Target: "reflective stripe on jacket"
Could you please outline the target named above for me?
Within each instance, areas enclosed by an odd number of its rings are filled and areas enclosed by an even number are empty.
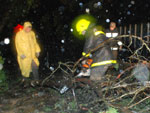
[[[98,31],[94,32],[92,35],[92,33],[88,33],[91,35],[87,35],[85,44],[84,48],[84,52],[81,54],[85,57],[89,57],[93,59],[93,64],[92,62],[91,67],[96,67],[104,65],[106,65],[110,66],[112,64],[118,63],[117,62],[114,58],[114,57],[110,48],[110,45],[107,43],[105,44],[97,50],[91,54],[90,52],[89,54],[90,50],[91,50],[95,48],[100,44],[108,39],[107,37],[106,39],[105,33],[102,31]],[[91,56],[93,57],[90,57]]]
[[[91,67],[95,67],[105,65],[112,64],[116,64],[118,62],[115,60],[109,60],[105,61],[102,61],[97,63],[93,63],[91,66]]]

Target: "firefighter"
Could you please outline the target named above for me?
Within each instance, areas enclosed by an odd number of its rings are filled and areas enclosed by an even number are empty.
[[[116,23],[115,22],[111,22],[110,25],[109,29],[106,30],[106,37],[111,38],[116,38],[119,34],[118,30],[116,26]],[[111,47],[111,49],[115,58],[116,59],[117,59],[119,48],[121,51],[122,47],[122,42],[118,40],[114,40],[116,39],[112,40]]]
[[[15,44],[17,52],[17,58],[18,62],[23,78],[24,78],[23,81],[30,77],[30,73],[32,70],[34,81],[34,83],[32,80],[31,85],[34,85],[35,82],[38,83],[39,77],[38,71],[39,63],[38,58],[40,54],[40,48],[38,43],[37,42],[35,34],[32,30],[32,24],[29,22],[25,22],[23,28],[24,29],[18,32],[17,33],[15,39]]]
[[[76,27],[78,32],[82,34],[82,35],[86,37],[86,41],[84,47],[84,49],[82,55],[88,59],[82,62],[83,65],[85,65],[89,64],[89,68],[85,71],[82,70],[77,76],[86,76],[90,75],[90,79],[93,81],[101,81],[104,77],[105,74],[108,69],[108,67],[112,65],[112,64],[116,64],[116,59],[115,61],[111,50],[108,44],[106,44],[94,52],[93,53],[89,53],[90,51],[91,50],[95,48],[100,44],[109,38],[106,38],[105,34],[101,27],[96,27],[95,24],[89,22],[88,20],[84,19],[84,22],[83,20],[78,22]]]

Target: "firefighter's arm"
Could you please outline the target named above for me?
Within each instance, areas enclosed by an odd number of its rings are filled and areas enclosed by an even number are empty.
[[[94,49],[92,48],[93,44],[93,37],[89,38],[88,38],[85,43],[84,50],[82,53],[82,56],[88,57],[92,57],[92,55],[93,54],[89,53],[91,49]]]
[[[85,48],[84,48],[85,53],[83,53],[83,56],[85,54],[86,55],[86,57],[92,58],[92,54],[88,52],[93,49],[96,48],[98,45],[104,41],[104,38],[102,37],[103,35],[99,37],[99,36],[93,36],[88,39],[85,45]],[[85,53],[86,53],[86,54]]]

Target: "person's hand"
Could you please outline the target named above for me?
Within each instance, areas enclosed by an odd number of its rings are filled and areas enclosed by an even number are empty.
[[[122,46],[121,47],[120,45],[119,50],[122,50]]]
[[[24,55],[19,56],[22,58],[20,59],[25,59],[27,57]]]
[[[37,59],[40,55],[39,51],[37,54],[36,52],[36,54]]]

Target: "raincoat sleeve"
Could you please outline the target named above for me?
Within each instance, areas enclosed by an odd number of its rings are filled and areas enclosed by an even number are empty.
[[[36,39],[36,36],[34,32],[33,31],[34,43],[36,49],[36,53],[40,53],[41,50],[39,45]]]
[[[25,55],[24,49],[22,49],[22,44],[24,43],[22,39],[21,40],[21,35],[18,33],[17,32],[15,39],[15,43],[16,49],[18,56]]]

